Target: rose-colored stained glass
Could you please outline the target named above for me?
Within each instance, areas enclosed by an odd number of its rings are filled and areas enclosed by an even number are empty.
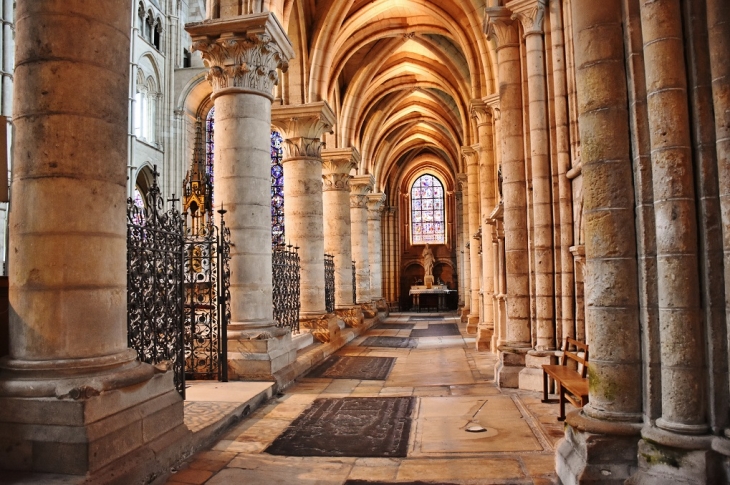
[[[411,213],[412,243],[417,244],[431,243],[440,244],[445,243],[445,231],[443,222],[445,218],[444,212],[443,185],[436,177],[426,174],[418,178],[414,183],[411,189]]]

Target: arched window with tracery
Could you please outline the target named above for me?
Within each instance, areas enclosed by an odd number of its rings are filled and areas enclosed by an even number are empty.
[[[445,238],[444,186],[439,179],[429,174],[424,174],[417,178],[411,186],[411,236],[412,244],[445,244]]]
[[[283,158],[282,139],[281,134],[276,131],[272,131],[271,136],[271,205],[272,227],[272,245],[281,245],[285,243],[284,210],[284,183],[282,159]]]

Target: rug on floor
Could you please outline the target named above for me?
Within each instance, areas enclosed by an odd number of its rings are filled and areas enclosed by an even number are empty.
[[[350,379],[365,380],[386,380],[391,371],[396,359],[393,357],[372,357],[350,356],[341,356],[333,355],[327,359],[308,374],[307,377],[318,378]]]
[[[416,339],[405,337],[372,336],[365,339],[360,345],[368,347],[379,347],[402,348],[414,348],[418,345]]]
[[[416,329],[411,331],[410,336],[411,338],[428,337],[451,336],[457,336],[461,335],[457,324],[450,323],[448,324],[429,324],[427,329]]]
[[[335,399],[318,399],[288,426],[286,430],[264,451],[272,455],[293,456],[351,457],[406,457],[411,424],[411,417],[416,400],[415,397],[351,397]]]
[[[439,321],[444,320],[444,316],[411,316],[408,321]]]
[[[373,330],[408,330],[413,328],[415,324],[409,324],[387,323],[381,323],[376,326],[372,327]]]

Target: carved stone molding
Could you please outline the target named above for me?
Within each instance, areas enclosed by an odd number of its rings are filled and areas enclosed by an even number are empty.
[[[486,105],[491,109],[493,118],[494,122],[501,118],[500,102],[500,97],[499,92],[491,95],[484,98],[483,100]]]
[[[518,46],[520,42],[518,34],[518,30],[512,18],[512,12],[505,7],[491,7],[486,9],[485,26],[486,28],[485,33],[488,39],[494,39],[497,45],[497,50],[510,46]]]
[[[483,100],[479,99],[471,100],[470,107],[470,114],[471,118],[475,120],[477,127],[487,124],[492,123],[492,110]]]
[[[477,143],[476,145],[468,146],[461,147],[461,153],[464,160],[467,166],[474,165],[478,164],[479,160],[479,149],[480,147]]]
[[[376,193],[367,195],[368,218],[374,220],[380,220],[381,215],[384,209],[384,203],[386,199],[386,195],[383,193]]]
[[[362,310],[359,306],[345,309],[339,309],[335,310],[336,315],[344,322],[347,327],[353,328],[357,328],[362,326],[364,322],[364,316]]]
[[[304,317],[300,319],[300,325],[302,328],[309,329],[313,337],[322,343],[327,343],[331,341],[330,326],[329,324],[330,320],[329,314],[316,317]]]
[[[334,112],[326,102],[322,101],[314,103],[299,105],[276,106],[272,107],[271,122],[282,135],[284,152],[283,162],[289,158],[304,157],[320,159],[322,149],[324,145],[320,138],[324,133],[331,132],[336,119]]]
[[[323,191],[341,191],[350,192],[350,186],[349,182],[351,178],[349,174],[335,173],[328,173],[323,175]]]
[[[373,318],[377,316],[377,309],[373,307],[372,303],[363,303],[359,306],[361,306],[362,311],[365,318]]]
[[[375,180],[373,175],[361,175],[352,177],[350,182],[351,192],[351,197],[355,195],[365,195],[372,192],[375,184]]]
[[[537,34],[543,34],[543,23],[545,11],[545,0],[514,0],[505,5],[513,11],[512,18],[520,21],[522,25],[525,36]]]
[[[274,15],[268,12],[249,16],[187,24],[185,29],[192,36],[192,51],[199,51],[209,71],[206,77],[213,87],[213,97],[229,91],[252,92],[273,99],[272,88],[278,84],[279,78],[277,68],[285,72],[288,68],[289,60],[294,57],[293,48],[285,32]]]
[[[465,173],[461,173],[457,174],[457,183],[462,194],[467,191],[468,185],[468,175]]]
[[[352,169],[356,169],[361,160],[361,156],[358,150],[353,147],[342,149],[325,149],[322,151],[323,169],[323,173],[328,174],[336,173],[349,175]]]
[[[352,194],[351,192],[350,199],[350,208],[367,209],[367,195],[363,194]]]

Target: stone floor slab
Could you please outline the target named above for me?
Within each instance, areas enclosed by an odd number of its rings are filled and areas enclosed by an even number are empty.
[[[429,324],[427,329],[418,329],[412,330],[410,336],[413,338],[430,337],[453,336],[460,336],[461,334],[457,325],[452,323],[445,323],[443,324]]]
[[[312,371],[307,377],[324,377],[338,379],[377,380],[386,380],[396,360],[392,357],[341,356],[335,355],[330,357]]]
[[[417,347],[417,341],[414,339],[402,337],[394,337],[376,336],[367,338],[360,344],[365,347],[379,347],[402,348],[413,348]]]

